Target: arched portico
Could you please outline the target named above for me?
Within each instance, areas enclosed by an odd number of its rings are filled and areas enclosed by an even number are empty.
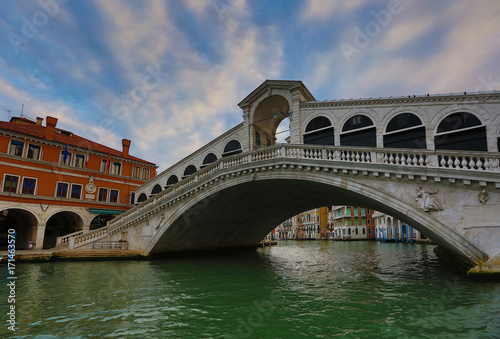
[[[286,98],[280,95],[273,95],[266,98],[259,103],[256,108],[253,115],[252,133],[253,139],[253,149],[275,145],[276,140],[276,131],[279,125],[285,118],[289,117],[290,104]]]
[[[45,228],[45,234],[43,244],[43,248],[46,249],[55,247],[57,242],[57,237],[63,236],[83,229],[84,225],[83,218],[77,213],[73,211],[60,211],[50,216],[47,220]],[[37,248],[42,248],[41,244],[37,244]]]
[[[35,242],[38,222],[37,218],[34,213],[24,209],[18,208],[8,208],[0,211],[0,250],[7,250],[7,244],[8,230],[13,228],[16,232],[16,249],[21,250],[27,249],[28,243],[29,241]]]

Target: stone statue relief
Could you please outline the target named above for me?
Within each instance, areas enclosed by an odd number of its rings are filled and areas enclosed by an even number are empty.
[[[484,205],[489,198],[488,192],[484,190],[483,190],[479,193],[478,198],[480,202],[480,203]]]
[[[420,209],[426,212],[436,211],[440,211],[444,209],[441,206],[432,195],[437,193],[439,191],[432,191],[418,187],[417,192],[416,201],[418,202]]]

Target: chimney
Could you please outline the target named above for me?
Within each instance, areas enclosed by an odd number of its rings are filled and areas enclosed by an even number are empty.
[[[122,139],[122,146],[123,148],[122,153],[122,157],[124,158],[128,158],[129,156],[129,150],[131,142],[130,140],[126,139]]]
[[[57,123],[58,119],[53,117],[47,116],[46,120],[45,139],[52,141],[54,137],[55,131],[55,127]]]
[[[41,126],[43,121],[43,118],[39,117],[37,117],[36,120],[36,124],[37,126]]]

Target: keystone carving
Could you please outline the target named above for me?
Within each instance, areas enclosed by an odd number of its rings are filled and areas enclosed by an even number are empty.
[[[425,212],[440,211],[444,209],[441,206],[437,201],[432,195],[437,193],[439,191],[432,191],[418,187],[417,192],[416,201],[418,202],[420,209]]]
[[[489,199],[489,195],[488,195],[487,191],[483,190],[479,193],[478,198],[480,202],[480,203],[484,205],[487,201]]]

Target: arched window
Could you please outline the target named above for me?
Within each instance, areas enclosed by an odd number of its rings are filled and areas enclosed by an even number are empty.
[[[426,149],[426,136],[425,127],[419,117],[411,113],[403,113],[396,116],[390,120],[387,126],[385,135],[384,136],[384,147],[391,148],[409,148]]]
[[[197,172],[197,170],[195,166],[194,165],[190,165],[187,167],[186,168],[184,172],[183,178],[184,178]]]
[[[217,161],[217,156],[215,154],[211,153],[210,153],[208,154],[207,154],[203,161],[203,163],[201,167],[202,168],[209,165],[210,164],[216,161]]]
[[[168,179],[165,188],[167,188],[175,184],[179,181],[178,177],[175,175],[171,175]]]
[[[460,112],[458,113],[454,113],[446,117],[439,123],[435,137],[435,149],[461,150],[482,151],[488,151],[487,147],[486,128],[476,116],[470,113],[464,112]]]
[[[303,138],[304,138],[304,144],[329,145],[334,145],[334,129],[330,120],[324,116],[320,116],[313,119],[307,124]]]
[[[342,146],[357,146],[376,147],[376,129],[372,120],[368,117],[364,115],[355,115],[348,120],[344,125],[340,137],[340,142]]]
[[[141,193],[138,198],[137,201],[137,203],[140,203],[147,200],[147,197],[145,193]]]
[[[223,152],[222,157],[225,157],[237,154],[242,152],[242,148],[240,142],[236,140],[230,140],[226,145]]]
[[[497,139],[497,142],[498,152],[500,152],[500,135]]]
[[[162,190],[161,186],[158,184],[156,184],[153,188],[151,192],[151,195],[154,195],[160,193]]]

